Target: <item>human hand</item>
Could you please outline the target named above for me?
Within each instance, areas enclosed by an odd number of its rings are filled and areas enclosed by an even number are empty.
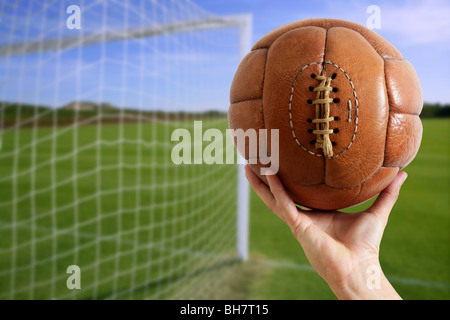
[[[254,190],[269,208],[288,225],[296,239],[302,247],[310,263],[317,272],[328,284],[339,299],[400,299],[400,297],[384,275],[379,262],[379,249],[382,236],[388,220],[389,214],[397,200],[400,188],[408,175],[404,172],[399,172],[393,181],[378,197],[371,207],[364,211],[356,213],[344,213],[337,211],[322,211],[299,209],[288,195],[277,175],[266,175],[269,187],[260,180],[250,167],[246,166],[245,170],[247,178]]]

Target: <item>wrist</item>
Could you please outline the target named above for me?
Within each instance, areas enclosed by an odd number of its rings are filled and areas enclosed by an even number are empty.
[[[360,262],[344,279],[332,283],[328,283],[330,287],[339,300],[394,300],[401,299],[384,274],[378,259],[371,259]]]

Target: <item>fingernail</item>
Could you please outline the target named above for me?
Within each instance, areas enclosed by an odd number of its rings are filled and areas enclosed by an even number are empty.
[[[402,180],[402,183],[404,183],[408,176],[409,175],[405,172],[404,172]]]

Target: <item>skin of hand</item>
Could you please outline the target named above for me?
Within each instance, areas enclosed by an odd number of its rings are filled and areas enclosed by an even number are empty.
[[[296,206],[285,190],[277,175],[266,175],[270,187],[261,181],[248,165],[245,168],[246,176],[253,189],[264,202],[266,206],[288,225],[296,239],[302,247],[311,265],[322,278],[327,282],[331,289],[339,299],[362,299],[366,300],[379,299],[401,299],[384,275],[379,262],[379,252],[381,239],[388,220],[389,215],[398,197],[401,186],[407,177],[405,172],[399,172],[393,181],[378,197],[371,207],[364,211],[356,213],[345,213],[337,211],[321,211],[301,209]]]

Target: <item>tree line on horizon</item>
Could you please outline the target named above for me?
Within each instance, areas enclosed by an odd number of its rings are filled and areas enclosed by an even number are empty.
[[[157,119],[164,119],[168,120],[205,118],[227,116],[227,111],[212,110],[191,112],[185,111],[175,111],[173,112],[161,110],[142,110],[130,108],[121,109],[108,104],[100,104],[101,107],[95,107],[95,103],[90,103],[93,107],[90,109],[77,110],[65,107],[57,108],[53,108],[46,106],[22,103],[0,102],[0,121],[4,124],[12,124],[14,121],[28,119],[35,117],[39,119],[39,122],[48,120],[52,120],[56,117],[58,124],[61,120],[63,123],[71,120],[76,116],[83,118],[97,116],[100,112],[105,115],[122,115],[140,116]],[[423,118],[439,118],[450,117],[450,104],[430,103],[425,102],[420,117]],[[103,105],[108,106],[103,109]]]

